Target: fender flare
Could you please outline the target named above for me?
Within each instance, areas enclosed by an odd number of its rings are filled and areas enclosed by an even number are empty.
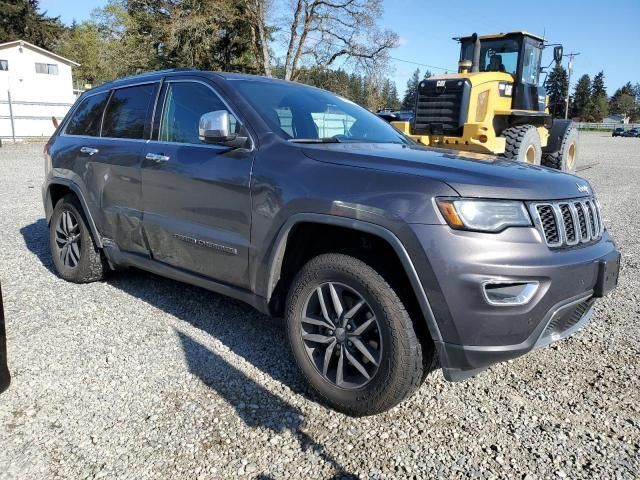
[[[277,236],[269,259],[267,287],[265,298],[267,305],[271,299],[277,280],[279,279],[289,234],[294,226],[300,223],[313,223],[344,227],[378,236],[390,245],[400,260],[414,292],[433,341],[442,342],[442,337],[429,301],[411,258],[401,241],[393,232],[382,226],[361,220],[324,214],[310,213],[299,213],[291,216],[281,228]]]
[[[80,202],[92,233],[94,239],[98,248],[102,249],[103,245],[102,238],[99,233],[85,197],[80,187],[74,182],[66,178],[58,177],[52,177],[49,181],[46,190],[45,202],[46,218],[48,224],[52,215],[48,212],[50,211],[52,214],[54,206],[52,202],[50,189],[52,185],[59,185],[67,187],[74,193],[75,193]],[[48,211],[47,205],[51,206]]]
[[[560,150],[565,134],[574,124],[572,120],[566,119],[554,119],[552,126],[549,132],[549,137],[547,142],[547,146],[542,148],[543,154],[552,153]]]

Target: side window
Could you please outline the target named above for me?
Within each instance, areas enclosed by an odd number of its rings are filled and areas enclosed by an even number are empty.
[[[198,131],[200,117],[205,113],[228,109],[222,101],[213,91],[203,84],[188,81],[184,82],[168,82],[160,127],[159,136],[160,141],[197,144],[203,143],[199,140]],[[230,121],[230,132],[237,132],[240,125],[229,111]]]
[[[0,59],[0,71],[8,71],[8,61],[6,60]]]
[[[145,128],[149,112],[154,100],[155,84],[146,84],[129,87],[125,87],[115,90],[110,99],[106,108],[102,132],[102,137],[140,139],[144,139]]]
[[[76,135],[99,136],[103,110],[109,93],[107,92],[86,97],[76,110],[66,126],[65,134]]]

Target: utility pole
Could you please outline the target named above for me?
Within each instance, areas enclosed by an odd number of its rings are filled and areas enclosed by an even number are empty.
[[[573,67],[573,61],[574,57],[579,55],[581,52],[572,52],[564,56],[569,57],[568,68],[568,83],[566,101],[565,110],[565,114],[564,118],[567,119],[568,117],[568,113],[570,97],[570,91],[571,87],[570,83],[571,79],[571,75]]]

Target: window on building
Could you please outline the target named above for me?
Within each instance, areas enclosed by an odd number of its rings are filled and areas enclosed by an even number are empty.
[[[58,65],[54,64],[39,63],[35,63],[36,71],[36,73],[55,75],[58,75]]]
[[[66,128],[65,133],[70,135],[100,136],[100,126],[103,112],[108,96],[107,92],[86,97],[75,111]]]
[[[8,71],[8,62],[9,61],[0,59],[0,71]]]
[[[155,84],[146,84],[132,87],[125,87],[115,90],[109,101],[105,112],[102,133],[103,137],[143,139],[148,116],[154,100]]]

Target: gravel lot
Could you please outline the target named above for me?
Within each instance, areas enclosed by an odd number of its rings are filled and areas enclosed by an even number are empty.
[[[289,353],[281,325],[246,306],[213,293],[137,271],[114,274],[105,282],[79,286],[61,281],[53,272],[40,193],[43,172],[40,145],[8,146],[0,148],[0,277],[5,300],[12,387],[0,397],[0,479],[105,478],[373,478],[422,477],[515,478],[632,478],[640,476],[640,387],[638,361],[640,350],[640,241],[640,139],[583,133],[581,162],[599,164],[580,173],[592,182],[604,206],[604,216],[624,255],[619,289],[598,304],[590,326],[566,341],[493,368],[476,378],[457,384],[447,383],[437,371],[413,398],[386,414],[355,420],[325,408],[306,392]]]

